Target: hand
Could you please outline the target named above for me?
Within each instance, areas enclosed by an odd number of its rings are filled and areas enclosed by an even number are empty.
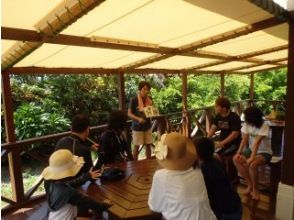
[[[254,158],[254,156],[250,156],[246,161],[248,165],[253,162]]]
[[[140,117],[138,121],[140,124],[144,124],[145,123],[145,119],[141,118]]]
[[[89,171],[89,173],[91,177],[91,179],[95,179],[94,180],[99,178],[101,175],[101,174],[100,170],[94,170],[93,172],[93,166]]]
[[[241,165],[245,166],[249,165],[247,163],[247,161],[238,151],[236,154],[237,161],[238,160]]]
[[[215,147],[219,148],[223,148],[224,146],[224,144],[220,141],[216,141],[215,143]]]
[[[100,145],[96,143],[91,146],[91,147],[93,151],[97,151],[99,149]]]
[[[108,209],[110,207],[113,206],[113,204],[110,200],[106,199],[103,201],[107,206]]]

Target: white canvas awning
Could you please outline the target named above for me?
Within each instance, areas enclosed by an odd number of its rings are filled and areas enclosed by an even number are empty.
[[[288,25],[285,20],[276,18],[277,11],[283,12],[282,8],[272,3],[272,14],[247,0],[143,0],[130,0],[126,1],[116,0],[99,1],[95,0],[53,0],[47,1],[25,0],[3,0],[2,5],[2,52],[2,71],[11,67],[20,69],[26,67],[59,68],[86,68],[102,72],[108,69],[126,72],[172,72],[205,73],[209,72],[236,73],[248,73],[265,69],[286,67],[287,63],[288,37]]]

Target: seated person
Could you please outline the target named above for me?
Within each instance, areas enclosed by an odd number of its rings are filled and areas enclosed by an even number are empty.
[[[263,114],[259,108],[255,107],[248,107],[244,112],[245,118],[245,122],[241,130],[242,132],[242,140],[239,148],[236,154],[233,159],[235,165],[238,171],[241,175],[247,182],[248,186],[245,192],[247,194],[251,193],[253,200],[259,200],[260,197],[257,185],[257,172],[258,166],[265,164],[270,162],[272,155],[271,145],[269,131],[269,126],[264,122],[263,118]],[[249,148],[245,148],[249,145]]]
[[[213,157],[214,151],[215,150],[214,143],[211,139],[207,138],[200,138],[192,140],[196,148],[198,160],[199,165],[203,174],[206,187],[211,207],[218,220],[228,220],[226,219],[235,220],[241,220],[242,216],[242,207],[240,198],[236,191],[233,188],[220,162]]]
[[[87,173],[83,174],[77,178],[75,177],[82,167],[84,163],[84,158],[73,155],[69,150],[57,150],[50,156],[49,161],[49,166],[43,170],[42,175],[45,180],[44,183],[48,203],[50,212],[49,213],[49,220],[74,220],[77,215],[77,210],[78,208],[94,210],[101,213],[103,211],[108,209],[111,205],[110,201],[102,202],[98,202],[81,193],[75,188],[82,185],[88,180],[93,179],[97,179],[100,175],[99,171],[92,171],[92,169]]]
[[[102,134],[100,144],[98,156],[98,161],[96,165],[95,164],[95,169],[100,169],[103,164],[118,163],[128,160],[133,160],[131,149],[124,137],[122,136],[122,132],[125,128],[127,121],[127,114],[122,111],[116,110],[118,111],[113,111],[109,114],[107,130]]]
[[[93,163],[91,155],[91,150],[97,150],[98,146],[99,145],[95,144],[91,145],[91,143],[88,143],[87,140],[89,133],[90,129],[89,124],[90,124],[89,119],[87,116],[80,114],[76,115],[75,115],[72,121],[71,126],[71,134],[67,136],[60,139],[57,143],[55,149],[55,151],[61,149],[65,149],[69,150],[74,154],[78,156],[83,157],[85,162],[79,173],[77,174],[78,176],[84,173],[88,173],[91,168],[92,166],[93,168]]]
[[[236,152],[240,143],[241,137],[240,133],[241,125],[241,121],[239,116],[235,113],[230,110],[231,103],[227,98],[223,97],[218,97],[215,102],[215,110],[217,114],[214,119],[213,123],[207,135],[210,139],[214,135],[217,130],[220,130],[220,141],[216,142],[215,147],[221,149],[218,150],[216,155],[218,160],[225,156],[230,155],[234,155]]]
[[[154,175],[148,201],[149,207],[152,211],[161,213],[166,220],[215,220],[216,218],[210,207],[203,176],[199,168],[194,169],[193,165],[197,157],[196,154],[196,150],[191,140],[176,132],[162,135],[160,140],[156,146],[155,151],[155,155],[159,164],[163,167],[163,169],[157,170]]]

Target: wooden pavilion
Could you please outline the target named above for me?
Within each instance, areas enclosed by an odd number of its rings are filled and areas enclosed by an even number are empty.
[[[294,119],[291,115],[294,110],[293,96],[294,92],[294,10],[292,1],[288,1],[288,9],[283,8],[271,0],[220,0],[216,1],[200,0],[143,0],[139,1],[99,0],[52,0],[48,1],[20,0],[3,0],[2,5],[2,22],[1,26],[2,42],[1,74],[2,78],[2,93],[7,141],[2,146],[2,151],[8,155],[13,194],[12,199],[0,198],[14,206],[23,204],[29,200],[32,193],[24,194],[20,160],[20,148],[25,144],[33,143],[32,140],[16,141],[13,119],[10,79],[11,74],[102,74],[117,75],[119,84],[119,108],[125,109],[124,74],[148,74],[152,73],[172,75],[176,74],[182,77],[183,110],[187,110],[187,75],[212,74],[220,75],[221,84],[220,95],[225,95],[225,76],[229,74],[245,74],[251,76],[250,91],[250,99],[253,99],[254,73],[281,68],[287,68],[286,122],[285,129],[281,184],[279,184],[277,217],[294,216],[294,177],[293,173],[294,163],[294,134]],[[287,214],[282,214],[286,210]]]

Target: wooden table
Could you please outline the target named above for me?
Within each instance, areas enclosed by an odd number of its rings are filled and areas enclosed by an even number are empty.
[[[96,184],[92,184],[84,190],[89,196],[99,201],[106,199],[108,199],[112,201],[114,205],[108,210],[108,219],[161,219],[161,215],[151,212],[148,207],[148,198],[154,172],[160,167],[155,159],[151,159],[149,160],[133,161],[124,163],[116,166],[125,171],[126,175],[124,179],[120,181],[114,182],[102,182],[101,185]]]

